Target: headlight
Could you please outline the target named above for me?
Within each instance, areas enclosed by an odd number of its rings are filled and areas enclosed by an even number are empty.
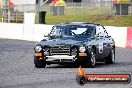
[[[84,47],[80,47],[79,50],[80,52],[84,53],[86,50],[86,48]]]
[[[35,49],[36,52],[40,52],[42,49],[42,47],[40,46],[36,46]]]

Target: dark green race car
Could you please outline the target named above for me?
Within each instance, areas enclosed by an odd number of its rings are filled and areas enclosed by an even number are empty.
[[[34,63],[36,68],[41,68],[51,64],[72,64],[81,65],[89,67],[94,67],[97,61],[98,62],[104,62],[108,64],[113,64],[115,61],[115,43],[112,37],[108,35],[107,31],[105,29],[102,25],[98,24],[81,22],[72,22],[70,23],[63,23],[53,26],[51,32],[48,34],[47,39],[44,39],[40,41],[40,42],[36,44],[35,49]]]

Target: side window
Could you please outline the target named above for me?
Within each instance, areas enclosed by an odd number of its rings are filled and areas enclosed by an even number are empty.
[[[101,37],[105,37],[107,35],[105,31],[104,27],[100,26],[97,26],[97,33],[95,33]]]
[[[104,33],[105,37],[108,37],[108,34],[106,30],[104,28]]]
[[[108,37],[108,33],[104,27],[102,25],[104,32],[104,36],[107,37]]]

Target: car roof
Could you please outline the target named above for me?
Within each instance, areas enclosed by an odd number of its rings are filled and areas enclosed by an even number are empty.
[[[101,24],[93,23],[81,22],[70,22],[68,23],[62,23],[55,25],[58,26],[69,26],[72,25],[70,26],[75,25],[82,26],[80,25],[87,26],[97,26]]]

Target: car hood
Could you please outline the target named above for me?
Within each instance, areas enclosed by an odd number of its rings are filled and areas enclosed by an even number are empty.
[[[85,37],[85,38],[76,37],[73,37],[69,38],[61,38],[48,40],[42,40],[37,44],[41,44],[42,46],[49,45],[47,46],[58,45],[82,45],[91,40],[91,39]]]

